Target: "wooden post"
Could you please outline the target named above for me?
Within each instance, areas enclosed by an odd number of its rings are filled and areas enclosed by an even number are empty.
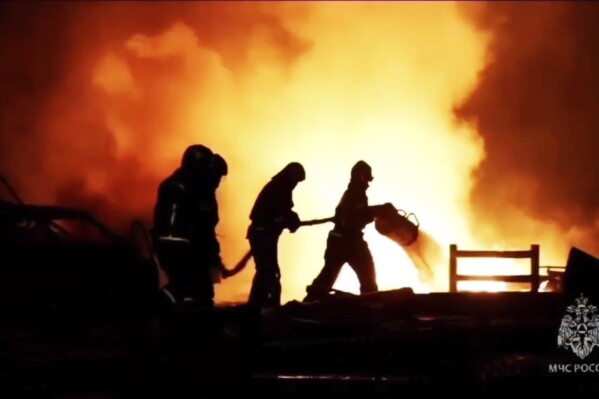
[[[540,262],[539,245],[534,243],[531,247],[531,291],[535,293],[539,291],[540,285]]]
[[[449,292],[453,293],[457,292],[457,244],[450,244],[450,252],[449,275]]]

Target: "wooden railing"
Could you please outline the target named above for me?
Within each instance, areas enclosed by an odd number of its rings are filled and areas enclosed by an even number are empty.
[[[540,284],[539,245],[535,244],[531,245],[530,250],[506,251],[483,251],[459,250],[456,244],[450,245],[450,292],[457,292],[457,286],[459,281],[499,281],[511,283],[530,283],[532,292],[538,292]],[[527,275],[463,275],[457,273],[457,265],[458,258],[495,258],[530,259],[531,263],[531,272]]]

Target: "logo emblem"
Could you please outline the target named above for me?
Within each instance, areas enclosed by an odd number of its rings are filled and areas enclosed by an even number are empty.
[[[598,310],[597,306],[592,305],[588,303],[588,298],[584,298],[581,293],[581,296],[575,300],[576,304],[568,306],[566,310],[566,314],[562,319],[558,335],[558,347],[572,350],[580,359],[586,358],[592,351],[595,347],[599,346],[599,315],[595,314]]]

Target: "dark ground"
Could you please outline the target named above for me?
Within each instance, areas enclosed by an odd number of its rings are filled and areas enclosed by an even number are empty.
[[[214,313],[158,311],[143,316],[126,307],[93,312],[56,310],[41,314],[15,315],[1,319],[0,385],[8,397],[103,398],[124,397],[301,397],[331,393],[366,394],[370,397],[393,397],[406,392],[513,392],[555,393],[599,391],[599,373],[551,373],[550,364],[599,364],[599,352],[597,348],[583,363],[573,353],[557,348],[557,334],[565,304],[558,293],[432,294],[413,295],[407,292],[393,291],[361,297],[339,297],[318,303],[289,303],[280,308],[260,313],[243,306],[220,308]]]

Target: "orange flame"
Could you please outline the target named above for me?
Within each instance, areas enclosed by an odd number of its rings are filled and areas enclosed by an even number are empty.
[[[135,34],[123,43],[109,47],[91,68],[90,79],[105,128],[112,133],[115,157],[125,160],[138,152],[139,142],[145,143],[139,166],[151,178],[134,199],[123,196],[117,205],[130,214],[148,213],[155,195],[152,187],[176,167],[183,149],[190,143],[204,143],[226,157],[231,171],[219,190],[221,221],[219,228],[225,263],[234,264],[247,248],[245,234],[250,208],[261,187],[289,161],[303,162],[308,178],[295,191],[295,208],[304,220],[331,216],[348,182],[350,167],[361,158],[372,165],[375,178],[368,193],[371,204],[390,202],[418,216],[422,227],[444,250],[430,261],[434,280],[423,282],[409,253],[368,227],[365,234],[375,259],[380,289],[412,286],[418,291],[447,290],[448,260],[446,250],[451,242],[482,249],[493,243],[477,241],[477,232],[470,230],[468,193],[473,183],[472,173],[484,157],[483,143],[473,127],[455,124],[452,109],[477,84],[477,75],[484,65],[487,38],[465,22],[453,3],[325,3],[252,5],[280,23],[279,28],[295,38],[293,57],[276,51],[271,32],[251,30],[245,62],[233,66],[215,49],[205,44],[202,36],[184,22],[176,22],[156,35]],[[279,245],[284,300],[302,298],[304,290],[322,267],[328,226],[302,228],[295,234],[284,234]],[[218,300],[246,300],[254,270],[250,266],[242,274],[217,286]],[[110,179],[114,169],[96,170],[87,174],[87,187],[111,195]],[[347,268],[343,270],[335,288],[357,293],[357,279]],[[488,271],[500,267],[487,262]]]

